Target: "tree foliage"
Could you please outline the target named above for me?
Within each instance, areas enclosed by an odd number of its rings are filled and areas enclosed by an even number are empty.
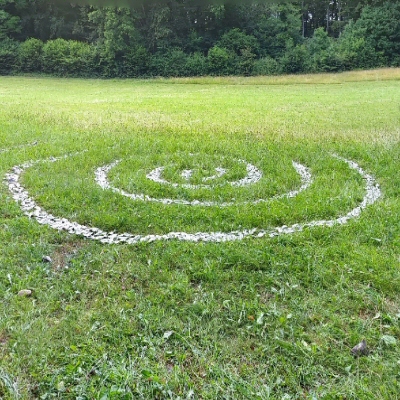
[[[42,0],[0,0],[0,72],[4,74],[16,71],[46,73],[67,76],[93,76],[116,77],[216,75],[238,74],[245,75],[331,71],[400,65],[400,1],[368,0],[308,0],[248,2],[207,2],[184,0],[166,0],[159,2],[137,2],[137,7],[96,6],[81,2],[76,3]]]

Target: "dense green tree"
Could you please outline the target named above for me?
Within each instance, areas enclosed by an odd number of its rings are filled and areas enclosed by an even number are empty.
[[[19,16],[12,14],[17,12],[14,10],[16,9],[16,5],[14,1],[10,0],[0,0],[0,40],[4,40],[9,37],[13,36],[21,31],[21,25]]]
[[[251,7],[252,20],[257,22],[247,31],[252,33],[257,39],[259,43],[260,51],[260,56],[269,56],[275,58],[279,57],[285,52],[288,42],[298,44],[302,43],[301,30],[300,11],[291,4],[284,4],[282,5],[272,5],[265,6],[255,5]]]
[[[226,49],[218,46],[214,46],[209,50],[208,55],[209,70],[211,74],[218,75],[228,75],[234,73],[235,65],[235,55],[233,52]]]
[[[19,47],[18,52],[18,65],[21,70],[25,72],[38,72],[42,70],[42,66],[43,50],[44,43],[39,39],[31,38],[22,43]]]
[[[358,40],[364,38],[368,46],[374,49],[377,54],[381,55],[391,64],[400,65],[400,2],[387,2],[379,7],[366,6],[363,10],[360,17],[349,29],[351,32],[351,37]]]

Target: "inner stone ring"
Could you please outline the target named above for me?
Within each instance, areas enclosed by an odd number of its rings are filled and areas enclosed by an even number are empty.
[[[161,177],[163,170],[164,172],[165,167],[157,167],[145,176],[151,180],[158,183],[165,184],[169,185],[176,188],[180,187],[188,189],[209,189],[222,185],[198,184],[191,184],[185,183],[181,184],[170,182],[166,180]],[[243,178],[239,180],[235,181],[228,181],[224,183],[234,187],[241,187],[256,183],[261,179],[262,175],[261,171],[258,168],[251,164],[239,159],[238,162],[246,165],[246,169],[247,175]],[[203,182],[211,181],[222,176],[226,174],[227,170],[217,166],[215,175],[203,178]],[[184,170],[180,175],[187,180],[191,177],[193,170]]]
[[[108,179],[108,174],[112,168],[119,164],[122,160],[117,160],[112,163],[103,166],[96,169],[95,174],[95,181],[102,189],[109,190],[134,200],[142,201],[155,202],[165,204],[174,204],[194,206],[213,206],[224,207],[249,204],[256,204],[268,202],[279,199],[288,198],[293,198],[310,186],[312,182],[312,177],[308,168],[299,163],[292,162],[293,167],[300,176],[301,180],[301,185],[298,189],[282,194],[277,195],[266,199],[257,199],[252,201],[232,202],[218,202],[212,201],[175,199],[165,198],[156,198],[140,193],[129,193],[112,185]],[[258,182],[261,178],[262,174],[255,166],[242,160],[238,161],[246,164],[247,175],[243,179],[228,183],[234,186],[244,186],[249,184]],[[164,167],[158,167],[150,172],[147,177],[159,183],[169,183],[168,181],[161,179],[161,173]],[[182,184],[181,187],[196,189],[204,185],[198,185]],[[170,184],[178,188],[178,184],[170,183]],[[221,167],[220,172],[223,171]]]

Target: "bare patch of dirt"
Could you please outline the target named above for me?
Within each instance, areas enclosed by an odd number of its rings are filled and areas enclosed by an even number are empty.
[[[358,317],[363,320],[366,321],[377,319],[379,319],[380,314],[378,310],[376,309],[360,309]]]
[[[2,347],[6,345],[10,337],[9,336],[7,333],[0,331],[0,347]]]
[[[385,297],[384,303],[389,314],[393,315],[397,315],[400,311],[400,302],[397,301],[392,299],[386,298]]]
[[[60,245],[53,253],[51,257],[52,262],[52,266],[55,271],[59,271],[63,270],[68,267],[70,261],[78,252],[85,244],[80,241],[76,242],[67,242]]]

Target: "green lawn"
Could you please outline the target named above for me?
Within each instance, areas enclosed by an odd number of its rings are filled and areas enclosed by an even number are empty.
[[[400,69],[342,74],[261,78],[205,78],[161,80],[92,80],[21,77],[0,77],[0,210],[0,399],[398,399],[400,384]],[[15,178],[40,210],[68,223],[102,231],[95,240],[53,228],[50,223],[39,224],[34,216],[28,217],[11,193]],[[337,222],[365,202],[369,184],[382,192],[342,224]],[[369,355],[354,357],[350,350],[365,338]],[[18,296],[21,289],[32,290],[32,296]],[[128,243],[104,243],[118,238]]]

